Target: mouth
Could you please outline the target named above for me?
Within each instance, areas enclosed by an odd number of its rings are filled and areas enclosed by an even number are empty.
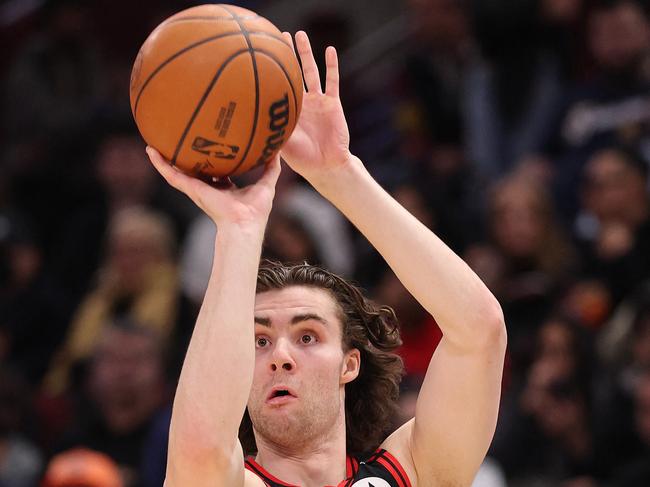
[[[267,397],[266,403],[277,404],[286,402],[289,400],[297,398],[296,394],[290,389],[283,386],[275,386],[271,391]]]

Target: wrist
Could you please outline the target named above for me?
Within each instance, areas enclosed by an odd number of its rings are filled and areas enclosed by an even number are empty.
[[[217,224],[216,243],[220,243],[227,244],[232,242],[237,245],[242,245],[248,248],[252,247],[261,247],[264,238],[266,223],[266,222],[221,222]]]
[[[367,172],[361,160],[355,155],[348,153],[347,157],[341,161],[331,165],[331,167],[319,174],[310,178],[306,178],[313,188],[317,190],[320,194],[329,199],[329,195],[337,192],[343,187],[348,184],[354,184],[354,181],[362,175]]]

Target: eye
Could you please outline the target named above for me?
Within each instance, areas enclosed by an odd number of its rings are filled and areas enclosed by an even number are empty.
[[[315,335],[311,334],[303,334],[300,339],[303,344],[309,344],[317,341]]]
[[[267,338],[263,337],[256,337],[256,347],[258,348],[262,348],[266,347],[269,343],[269,341]]]

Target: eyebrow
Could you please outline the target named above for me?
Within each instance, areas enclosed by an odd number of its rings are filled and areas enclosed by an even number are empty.
[[[316,314],[312,313],[306,313],[304,314],[294,315],[291,319],[290,324],[293,325],[306,321],[314,320],[319,322],[326,326],[330,325],[324,318]],[[257,324],[267,327],[271,327],[271,322],[270,318],[255,316],[253,321]]]

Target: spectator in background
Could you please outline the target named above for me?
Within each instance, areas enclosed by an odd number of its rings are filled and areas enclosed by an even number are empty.
[[[466,141],[470,160],[477,165],[479,172],[489,181],[499,179],[509,172],[526,156],[542,150],[548,126],[554,115],[554,108],[559,102],[566,77],[563,57],[569,49],[559,39],[565,40],[581,11],[582,0],[566,0],[562,6],[555,0],[474,0],[469,2],[472,7],[474,27],[479,49],[468,70],[464,90],[466,101],[463,112]]]
[[[375,172],[378,179],[392,189],[412,182],[424,199],[423,204],[429,207],[435,216],[436,231],[457,253],[476,234],[470,230],[479,228],[473,217],[475,208],[469,203],[482,199],[482,192],[476,197],[477,189],[473,167],[467,159],[463,141],[462,109],[464,96],[463,85],[474,42],[470,27],[466,2],[453,0],[408,0],[407,5],[408,35],[404,53],[394,64],[399,68],[392,86],[396,96],[393,125],[399,134],[398,149],[388,163]],[[447,211],[454,206],[455,212]]]
[[[458,253],[462,253],[470,242],[474,242],[482,236],[485,230],[484,226],[486,189],[472,164],[468,159],[459,134],[448,134],[450,138],[437,140],[429,155],[419,165],[414,173],[414,184],[422,198],[422,203],[435,219],[436,230],[441,237],[450,242],[451,248]]]
[[[126,487],[140,485],[141,475],[140,469],[145,453],[143,449],[145,445],[162,449],[167,446],[147,443],[149,433],[159,414],[164,414],[164,409],[169,393],[165,373],[164,343],[154,331],[133,321],[124,320],[115,322],[103,330],[92,354],[85,383],[86,404],[81,403],[74,423],[60,445],[62,449],[82,446],[107,454],[119,467]]]
[[[617,487],[633,487],[650,484],[650,369],[650,365],[646,365],[642,372],[637,378],[634,388],[634,403],[633,401],[635,431],[644,448],[635,456],[628,458],[626,463],[615,475],[612,484]],[[650,335],[647,329],[645,335]]]
[[[31,390],[19,375],[0,364],[0,487],[31,487],[35,486],[43,468],[43,460],[41,452],[24,433],[26,429],[26,424],[30,419]]]
[[[180,364],[186,343],[191,333],[191,312],[179,286],[173,232],[169,221],[162,215],[141,207],[131,207],[118,212],[111,222],[106,240],[106,252],[104,260],[97,272],[97,281],[95,287],[81,302],[73,319],[68,336],[57,354],[47,377],[46,390],[55,395],[65,392],[69,384],[71,368],[78,362],[89,357],[99,338],[106,323],[120,317],[128,317],[159,334],[165,340],[170,340],[176,347],[173,353]]]
[[[16,368],[31,385],[36,386],[40,383],[57,346],[61,343],[71,313],[69,297],[52,277],[46,267],[42,246],[30,222],[24,216],[7,212],[0,215],[0,364]]]
[[[534,358],[524,375],[516,376],[503,405],[499,425],[491,451],[505,469],[512,486],[557,486],[570,479],[591,475],[594,470],[595,449],[592,428],[591,389],[593,368],[591,339],[586,331],[566,318],[552,315],[540,328],[530,352]]]
[[[214,222],[204,215],[198,215],[190,224],[180,250],[180,279],[182,290],[189,298],[193,308],[197,310],[201,308],[202,298],[207,288],[213,260],[213,244],[217,230]]]
[[[80,300],[87,289],[100,260],[102,244],[110,221],[120,210],[134,206],[151,207],[165,213],[173,225],[174,238],[179,239],[184,235],[187,224],[196,212],[190,205],[161,182],[146,160],[145,143],[136,132],[132,122],[107,126],[101,130],[101,136],[91,168],[92,173],[85,197],[65,213],[67,217],[62,225],[59,220],[51,258],[52,266],[66,287],[74,291]],[[78,238],[80,234],[84,235],[83,239]]]
[[[172,222],[175,238],[183,237],[188,220],[196,214],[195,208],[184,198],[180,197],[163,184],[148,164],[145,152],[145,143],[131,121],[109,126],[103,133],[103,139],[100,144],[95,164],[97,178],[102,188],[104,209],[110,218],[123,208],[133,206],[149,206],[166,213]]]
[[[461,115],[462,86],[472,41],[465,3],[454,0],[408,0],[407,4],[411,34],[398,87],[402,100],[398,105],[396,124],[402,135],[401,150],[405,158],[413,160],[426,159],[433,144],[459,137],[462,128]]]
[[[597,390],[598,405],[596,422],[599,444],[605,449],[600,456],[599,461],[601,468],[608,478],[613,479],[621,475],[633,475],[637,469],[630,464],[647,456],[650,451],[645,420],[646,391],[644,386],[650,365],[650,289],[647,285],[626,300],[619,308],[599,336],[599,353],[607,367],[601,374]],[[626,464],[631,468],[629,472],[624,472]],[[645,485],[644,481],[635,485]]]
[[[82,0],[48,0],[42,11],[42,30],[26,44],[9,69],[5,90],[6,109],[3,122],[12,143],[19,141],[33,143],[34,139],[65,137],[69,141],[84,134],[89,124],[94,121],[103,95],[103,76],[101,59],[94,42],[88,4]]]
[[[615,304],[632,291],[645,279],[650,278],[650,202],[647,191],[648,175],[648,164],[635,152],[623,148],[611,147],[597,152],[588,160],[584,170],[583,210],[577,221],[577,229],[583,263],[583,276],[588,279],[595,279],[603,283]]]
[[[317,265],[322,265],[322,260],[318,253],[315,241],[307,231],[304,225],[299,219],[281,211],[276,211],[271,214],[267,231],[265,237],[265,241],[263,251],[263,257],[272,260],[290,263],[308,262]]]
[[[639,0],[605,0],[597,3],[588,18],[588,46],[595,63],[595,71],[588,81],[577,84],[570,88],[562,104],[557,118],[551,121],[553,136],[546,148],[554,159],[558,195],[563,213],[572,218],[579,202],[576,193],[584,164],[596,150],[613,145],[624,145],[638,149],[648,142],[650,123],[650,23],[647,11]]]
[[[650,363],[650,281],[645,281],[635,292],[630,294],[618,307],[598,335],[597,350],[599,358],[608,369],[613,372],[627,369],[633,371],[636,366],[642,368]],[[633,363],[633,368],[627,367]]]

